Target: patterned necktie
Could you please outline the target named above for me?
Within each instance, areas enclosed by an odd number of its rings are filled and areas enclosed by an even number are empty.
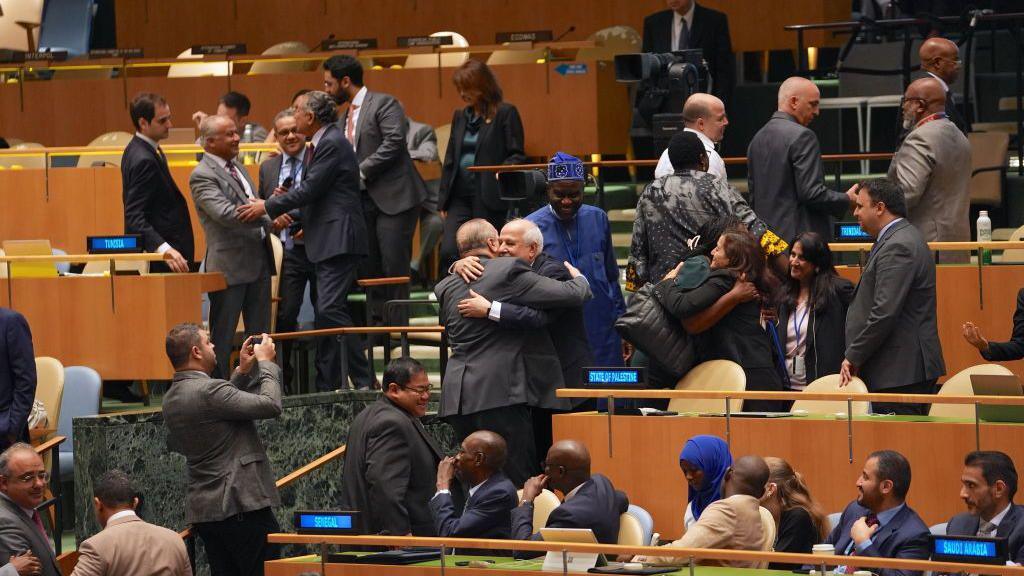
[[[246,188],[241,179],[239,174],[234,165],[232,161],[226,161],[226,168],[229,173],[236,182],[241,190],[246,193]],[[249,196],[249,194],[245,195]]]
[[[997,525],[991,522],[987,521],[981,521],[976,535],[979,536],[989,537],[993,536],[998,527]]]
[[[295,180],[297,175],[298,169],[298,162],[296,158],[290,156],[287,161],[289,166],[289,174],[288,178],[292,181],[292,187],[294,187],[296,183]]]
[[[350,143],[354,145],[354,136],[355,114],[359,107],[353,103],[350,106],[346,121],[346,129],[345,134]]]

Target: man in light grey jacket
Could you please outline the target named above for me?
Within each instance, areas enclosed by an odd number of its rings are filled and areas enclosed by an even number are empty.
[[[188,470],[185,517],[203,542],[213,574],[263,574],[263,562],[277,557],[277,546],[266,543],[266,535],[280,530],[271,508],[280,503],[270,463],[255,427],[255,420],[277,418],[281,412],[280,368],[274,363],[275,351],[274,343],[267,334],[247,339],[242,346],[239,365],[229,381],[210,377],[215,364],[214,347],[207,332],[195,324],[185,323],[173,327],[166,339],[166,352],[175,370],[172,384],[163,401],[163,418],[168,431],[168,448],[185,456]]]
[[[898,183],[904,192],[908,213],[908,219],[920,232],[925,241],[970,241],[969,209],[970,199],[969,184],[971,176],[971,148],[968,140],[947,115],[945,91],[937,79],[929,77],[914,81],[907,87],[903,100],[903,127],[911,132],[896,151],[888,172],[889,178]],[[967,262],[969,254],[965,252],[940,252],[940,263]]]
[[[243,317],[246,336],[270,331],[271,288],[270,281],[275,269],[270,243],[271,219],[265,215],[253,222],[243,222],[236,217],[236,208],[256,197],[258,191],[244,167],[235,163],[240,138],[233,120],[223,116],[208,116],[201,123],[201,138],[205,153],[202,160],[192,173],[189,183],[197,213],[204,231],[207,245],[205,268],[207,272],[221,272],[225,277],[227,288],[210,294],[209,326],[217,354],[217,377],[227,377],[230,373],[230,355],[239,317]]]

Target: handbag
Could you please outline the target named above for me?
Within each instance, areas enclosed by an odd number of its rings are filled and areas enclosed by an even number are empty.
[[[673,374],[678,379],[692,368],[695,358],[693,343],[679,321],[672,317],[658,301],[653,292],[655,285],[649,282],[634,293],[627,304],[626,311],[616,321],[614,325],[621,336]]]
[[[28,428],[32,429],[39,428],[45,428],[48,422],[48,415],[44,404],[40,400],[36,399],[33,402],[27,421]]]

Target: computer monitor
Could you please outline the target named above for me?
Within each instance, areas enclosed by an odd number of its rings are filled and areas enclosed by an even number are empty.
[[[1018,397],[1024,395],[1021,384],[1017,377],[1012,374],[971,374],[970,378],[974,395],[995,396],[1014,396]],[[990,422],[1001,422],[1020,423],[1024,422],[1024,406],[1018,405],[1001,405],[979,404],[977,408],[978,412],[978,418]]]
[[[6,256],[49,256],[53,254],[49,240],[41,239],[39,240],[3,240],[2,246]],[[41,262],[26,262],[12,263],[10,267],[10,278],[37,278],[58,277],[58,271],[55,261],[43,261]]]

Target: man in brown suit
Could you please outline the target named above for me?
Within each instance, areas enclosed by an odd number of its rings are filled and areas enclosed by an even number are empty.
[[[80,558],[71,576],[131,576],[144,574],[166,576],[191,576],[192,572],[188,556],[182,538],[171,530],[144,522],[134,513],[139,501],[127,475],[119,470],[111,470],[102,475],[94,488],[94,507],[98,522],[106,528],[82,543],[79,550]]]
[[[722,499],[710,504],[703,512],[697,522],[692,525],[681,538],[667,546],[678,548],[701,548],[735,550],[762,551],[766,549],[766,536],[762,521],[759,502],[764,493],[770,473],[767,465],[760,456],[744,456],[736,461],[726,472],[722,488]],[[726,566],[736,568],[765,568],[767,562],[705,560],[701,564]],[[648,557],[633,560],[653,563],[678,564],[682,559],[678,557]]]

